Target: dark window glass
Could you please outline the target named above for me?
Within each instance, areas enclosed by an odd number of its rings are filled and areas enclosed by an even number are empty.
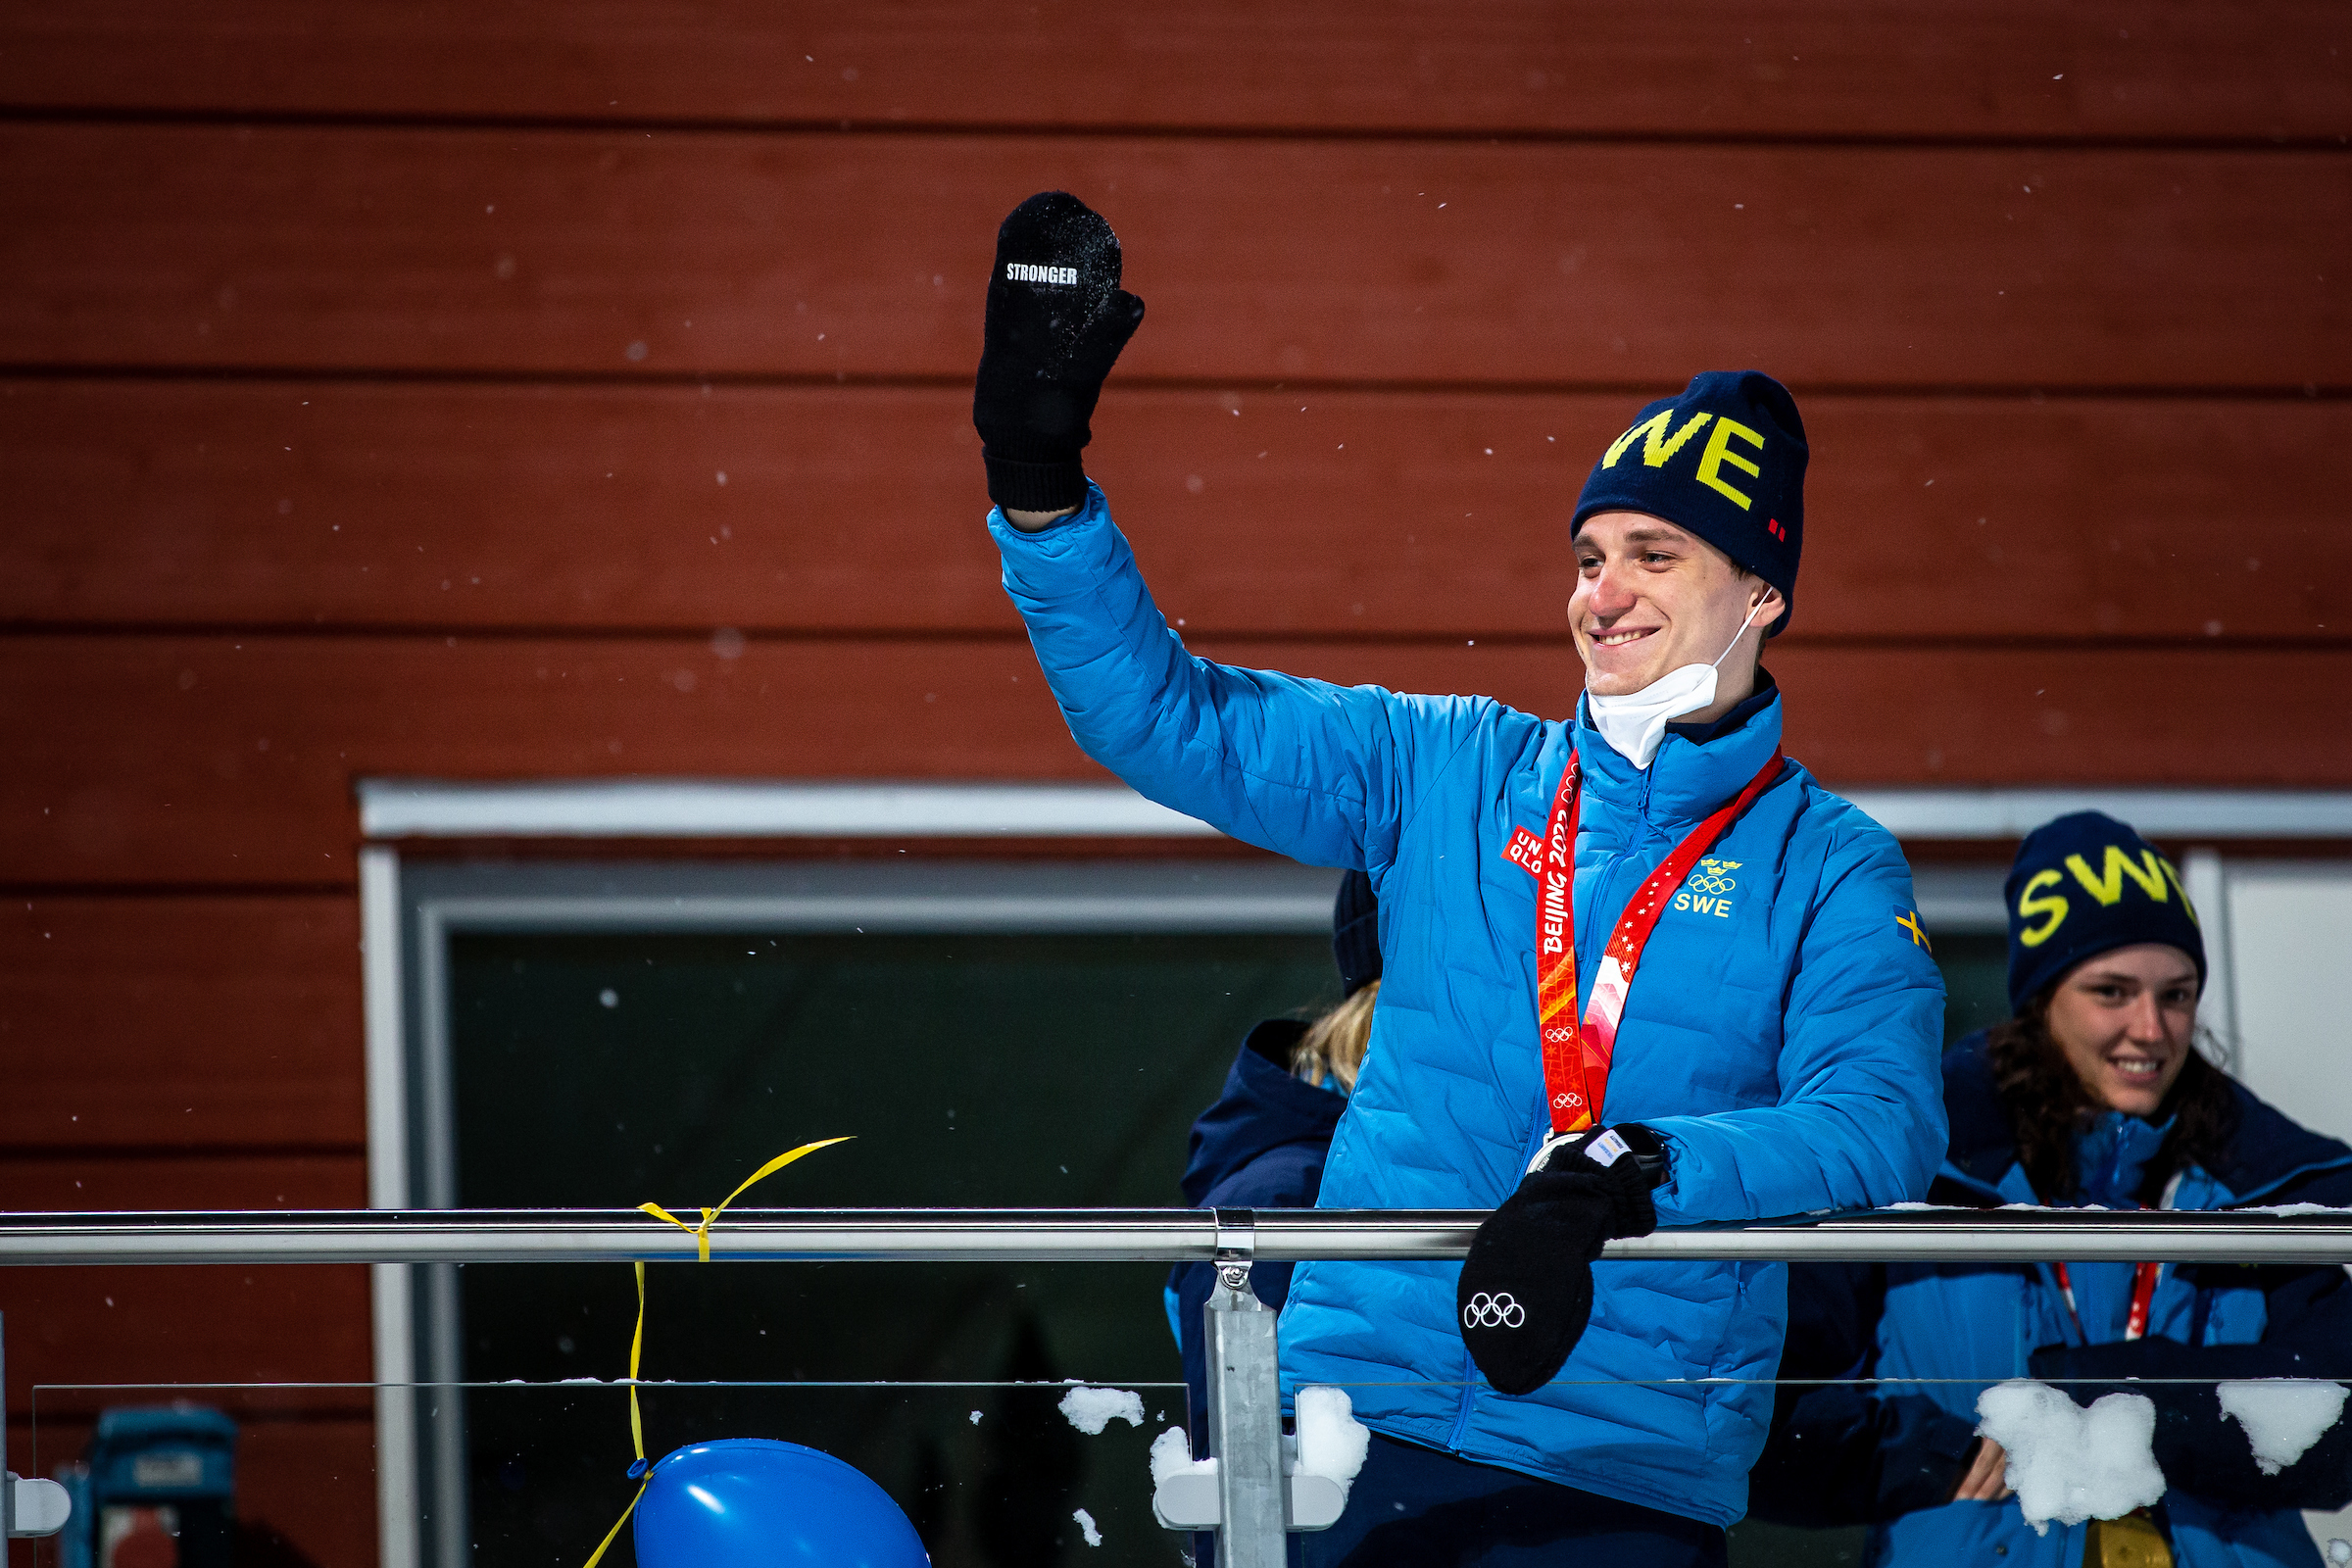
[[[755,1188],[745,1205],[1172,1205],[1190,1122],[1215,1095],[1242,1034],[1257,1019],[1337,1000],[1328,943],[1317,935],[457,935],[450,944],[458,1200],[464,1206],[633,1206],[650,1199],[684,1214],[718,1200],[767,1157],[810,1139],[855,1134]],[[1175,1380],[1156,1265],[734,1266],[652,1266],[645,1377],[649,1380]],[[1177,1543],[1150,1519],[1142,1448],[1163,1424],[1185,1419],[1181,1390],[1147,1396],[1147,1430],[1081,1438],[1041,1392],[650,1389],[644,1393],[648,1452],[725,1435],[778,1437],[836,1451],[889,1489],[916,1521],[939,1563],[1175,1562]],[[478,1560],[502,1560],[519,1547],[584,1557],[632,1493],[623,1395],[483,1391],[467,1397],[469,1496]],[[465,1375],[477,1380],[621,1377],[636,1298],[626,1268],[509,1265],[462,1270]],[[1997,932],[1938,935],[1936,955],[1951,993],[1945,1042],[2005,1016],[2005,943]],[[1738,1558],[1759,1564],[1856,1545],[1842,1535],[1745,1528],[1734,1536]],[[1070,1515],[1084,1505],[1105,1545],[1087,1549]],[[628,1562],[626,1531],[607,1561]]]
[[[2010,1013],[2007,998],[2007,941],[2001,932],[1942,932],[1933,934],[1936,959],[1948,989],[1943,1042],[1948,1046],[1970,1033],[2005,1019]]]
[[[789,1206],[1176,1205],[1190,1123],[1217,1093],[1242,1036],[1256,1019],[1338,999],[1328,940],[1318,935],[457,935],[450,946],[458,1200],[463,1206],[630,1206],[651,1200],[683,1214],[717,1200],[772,1154],[815,1138],[856,1135],[769,1178],[740,1202]],[[1175,1381],[1180,1375],[1154,1265],[675,1265],[649,1266],[646,1379]],[[893,1492],[944,1563],[1176,1562],[1176,1541],[1151,1519],[1144,1446],[1185,1415],[1181,1389],[1147,1396],[1148,1429],[1083,1438],[1058,1415],[1056,1392],[654,1391],[644,1392],[648,1453],[725,1435],[783,1438],[835,1451]],[[481,1391],[467,1396],[469,1494],[477,1561],[583,1559],[632,1494],[624,1395]],[[505,1265],[462,1270],[465,1375],[477,1380],[625,1376],[635,1290],[624,1266]],[[1085,1547],[1071,1512],[1085,1506],[1105,1544]]]

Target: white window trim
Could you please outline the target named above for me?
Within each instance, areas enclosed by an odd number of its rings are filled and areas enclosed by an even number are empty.
[[[1147,800],[1122,785],[885,780],[827,783],[676,778],[475,782],[386,778],[357,784],[363,837],[372,840],[473,838],[793,839],[798,838],[1194,838],[1217,834],[1211,825]],[[1968,788],[1853,786],[1839,792],[1905,841],[2009,840],[2067,810],[2099,809],[2129,822],[2148,837],[2175,840],[2324,840],[2352,838],[2352,791],[2101,787]]]

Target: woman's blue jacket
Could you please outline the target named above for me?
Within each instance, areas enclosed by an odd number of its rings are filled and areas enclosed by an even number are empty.
[[[1547,1126],[1535,1016],[1537,880],[1504,854],[1518,828],[1540,837],[1572,746],[1586,770],[1574,890],[1583,995],[1609,931],[1637,888],[1672,849],[1772,759],[1782,736],[1778,699],[1705,746],[1672,735],[1642,771],[1577,722],[1549,721],[1480,697],[1406,696],[1222,665],[1189,656],[1152,602],[1099,488],[1073,519],[1030,535],[990,514],[1007,587],[1077,744],[1141,793],[1250,843],[1314,865],[1365,868],[1379,900],[1384,975],[1365,1066],[1329,1154],[1318,1207],[1488,1208],[1511,1194]],[[1892,836],[1790,761],[1687,881],[1658,924],[1627,1004],[1606,1093],[1605,1120],[1644,1122],[1669,1146],[1671,1179],[1654,1195],[1661,1226],[1870,1206],[1922,1197],[1946,1140],[1936,1067],[1944,990],[1918,927],[1907,866]],[[1285,1381],[1348,1387],[1359,1418],[1391,1436],[1691,1518],[1738,1520],[1772,1408],[1770,1380],[1781,1350],[1786,1272],[1782,1264],[1627,1262],[1597,1264],[1592,1324],[1557,1381],[1524,1398],[1499,1396],[1480,1382],[1454,1323],[1454,1263],[1301,1264],[1281,1320]]]
[[[2352,1503],[2352,1422],[2344,1422],[2277,1477],[2258,1471],[2244,1432],[2222,1416],[2212,1380],[2285,1377],[2352,1379],[2352,1286],[2342,1268],[2163,1265],[2144,1340],[2123,1340],[2133,1271],[2130,1263],[2070,1263],[2077,1309],[2069,1312],[2052,1265],[1919,1264],[1797,1266],[1791,1272],[1787,1379],[1893,1379],[1876,1386],[1785,1387],[1771,1446],[1755,1476],[1757,1514],[1794,1524],[1875,1523],[1866,1562],[1899,1567],[1982,1562],[2007,1568],[2072,1568],[2084,1560],[2085,1525],[2034,1533],[2016,1502],[1946,1502],[1975,1443],[1975,1399],[1990,1382],[2028,1376],[2063,1382],[2081,1402],[2143,1379],[2135,1389],[2158,1404],[2155,1454],[2169,1487],[2154,1514],[2180,1568],[2273,1568],[2321,1562],[2299,1510]],[[2235,1083],[2235,1128],[2219,1171],[2191,1164],[2164,1183],[2163,1206],[2198,1210],[2252,1204],[2352,1204],[2352,1149],[2300,1127]],[[1971,1207],[2040,1201],[2026,1177],[1980,1032],[1954,1046],[1942,1062],[1952,1144],[1931,1195],[1936,1201]],[[2167,1128],[2109,1112],[2077,1145],[2082,1201],[2132,1207]]]

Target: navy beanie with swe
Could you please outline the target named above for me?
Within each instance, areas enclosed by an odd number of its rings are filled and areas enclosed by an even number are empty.
[[[1779,589],[1789,607],[1767,631],[1775,634],[1789,622],[1802,541],[1803,481],[1810,452],[1794,399],[1781,383],[1758,370],[1702,372],[1679,396],[1643,406],[1634,424],[1605,451],[1582,490],[1572,523],[1572,535],[1590,515],[1610,511],[1640,512],[1663,518],[1704,539],[1743,569]]]
[[[2186,954],[2194,962],[2201,992],[2208,965],[2197,919],[2175,866],[2127,824],[2095,810],[2064,815],[2034,830],[2022,844],[2004,886],[2009,935],[2009,995],[2013,1011],[2022,1014],[2034,997],[2080,962],[2119,948],[2142,944],[2167,944]]]

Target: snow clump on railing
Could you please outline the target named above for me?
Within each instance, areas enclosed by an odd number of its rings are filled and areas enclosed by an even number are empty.
[[[1312,1386],[1300,1388],[1296,1396],[1297,1439],[1296,1471],[1327,1478],[1340,1485],[1344,1497],[1366,1459],[1370,1441],[1370,1430],[1352,1417],[1351,1397],[1340,1388]]]
[[[1161,1433],[1150,1448],[1150,1469],[1155,1485],[1180,1475],[1195,1474],[1213,1476],[1217,1473],[1217,1461],[1213,1458],[1195,1460],[1191,1457],[1190,1442],[1184,1427],[1171,1426]]]
[[[2345,1386],[2329,1381],[2286,1379],[2219,1382],[2217,1393],[2223,1414],[2237,1421],[2246,1432],[2257,1466],[2265,1475],[2275,1475],[2295,1462],[2340,1418],[2348,1395]]]
[[[2061,1391],[2032,1380],[2006,1381],[1983,1392],[1977,1402],[1981,1432],[2007,1451],[2006,1482],[2015,1492],[2027,1522],[2042,1535],[2053,1520],[2069,1527],[2092,1519],[2117,1519],[2161,1499],[2167,1485],[2151,1451],[2157,1410],[2151,1400],[2135,1394],[2108,1394],[2085,1409]]]
[[[1140,1428],[1145,1417],[1141,1395],[1133,1391],[1079,1386],[1071,1388],[1059,1403],[1059,1409],[1075,1428],[1088,1436],[1100,1436],[1113,1417]]]

